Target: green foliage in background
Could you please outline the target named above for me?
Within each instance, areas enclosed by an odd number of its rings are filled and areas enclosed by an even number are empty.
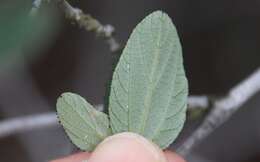
[[[92,151],[99,142],[110,135],[109,123],[112,130],[112,134],[123,132],[133,132],[141,135],[160,146],[163,150],[172,143],[182,129],[186,116],[188,85],[183,66],[182,51],[181,46],[176,29],[168,15],[158,10],[146,17],[133,31],[114,71],[109,98],[109,113],[110,123],[105,114],[101,113],[102,118],[94,120],[89,120],[99,116],[91,116],[91,111],[97,113],[85,100],[76,95],[66,93],[58,100],[57,107],[59,118],[61,122],[73,143],[84,150]],[[94,133],[102,129],[103,130],[102,137]],[[85,140],[86,137],[94,140]],[[96,122],[104,123],[100,125]]]
[[[30,9],[27,8],[23,3],[16,1],[8,3],[2,2],[0,9],[0,60],[1,66],[10,60],[19,61],[24,55],[32,57],[32,53],[36,53],[39,48],[43,46],[44,42],[51,41],[50,36],[52,36],[57,26],[55,18],[51,12],[44,12],[41,14],[34,16],[36,17],[29,16]]]

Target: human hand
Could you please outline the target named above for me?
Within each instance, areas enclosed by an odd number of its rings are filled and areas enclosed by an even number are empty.
[[[85,152],[72,155],[68,157],[56,160],[50,162],[83,162],[85,159],[88,162],[186,162],[178,155],[170,151],[166,151],[162,152],[162,150],[156,145],[150,142],[143,137],[136,134],[126,132],[128,133],[122,133],[111,136],[106,139],[100,144],[97,147],[92,153]]]

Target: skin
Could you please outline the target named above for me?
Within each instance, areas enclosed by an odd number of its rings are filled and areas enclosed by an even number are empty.
[[[86,159],[88,162],[185,162],[185,160],[181,157],[175,153],[170,151],[163,151],[156,145],[147,140],[143,137],[139,135],[132,133],[126,132],[111,136],[106,139],[100,144],[97,147],[92,153],[84,152],[79,153],[60,159],[52,161],[50,162],[81,162]]]

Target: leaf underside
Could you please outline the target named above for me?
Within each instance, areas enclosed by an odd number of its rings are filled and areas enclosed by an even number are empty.
[[[128,131],[140,134],[157,144],[163,149],[173,142],[182,128],[186,117],[186,108],[188,89],[188,85],[183,66],[182,51],[181,46],[176,29],[171,20],[164,12],[156,11],[145,18],[133,31],[115,69],[113,76],[109,101],[109,116],[113,133],[116,133]]]
[[[87,151],[92,151],[96,146],[98,144],[105,138],[110,135],[111,135],[111,131],[109,127],[109,121],[107,115],[94,109],[85,99],[80,96],[76,94],[70,93],[63,93],[57,102],[57,111],[60,122],[63,126],[67,134],[70,138],[73,143],[81,149]]]

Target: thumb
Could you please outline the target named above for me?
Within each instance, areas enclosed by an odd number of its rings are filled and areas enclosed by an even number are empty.
[[[160,148],[143,137],[139,135],[133,133],[127,132],[123,133],[122,133],[111,136],[106,139],[100,144],[98,146],[92,154],[89,159],[88,162],[165,162],[167,161],[163,153]]]

